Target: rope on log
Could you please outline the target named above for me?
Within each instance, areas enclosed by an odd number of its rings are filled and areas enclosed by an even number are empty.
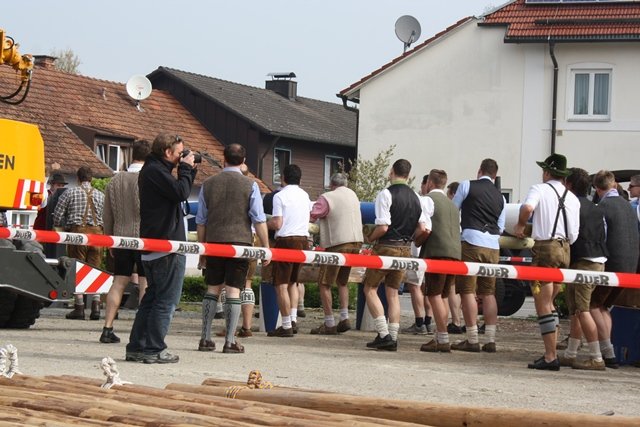
[[[119,371],[114,360],[110,357],[104,357],[101,362],[101,367],[103,371],[103,374],[107,377],[105,382],[101,386],[102,389],[110,389],[113,385],[118,385],[133,384],[130,382],[121,380],[120,377]]]
[[[273,385],[271,382],[263,381],[263,377],[260,371],[256,370],[252,370],[249,374],[247,385],[235,385],[227,387],[225,391],[225,398],[231,399],[235,399],[240,391],[250,389],[272,389]]]
[[[22,374],[18,368],[18,352],[16,347],[11,344],[7,344],[6,346],[0,349],[0,376],[8,378],[12,378],[16,374]]]

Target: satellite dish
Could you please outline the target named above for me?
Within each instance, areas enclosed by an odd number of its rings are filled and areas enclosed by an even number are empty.
[[[149,97],[151,93],[152,89],[151,83],[147,77],[143,75],[134,75],[127,81],[126,85],[126,89],[129,96],[137,101],[143,100]]]
[[[420,37],[421,33],[421,27],[417,19],[412,16],[408,15],[404,15],[397,19],[395,26],[395,32],[397,36],[404,44],[404,51],[406,52],[407,48]]]

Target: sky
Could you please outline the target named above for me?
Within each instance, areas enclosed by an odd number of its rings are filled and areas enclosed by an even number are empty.
[[[298,95],[338,103],[337,93],[401,54],[404,44],[395,36],[395,22],[400,16],[411,15],[421,23],[421,35],[414,46],[467,16],[476,16],[503,4],[507,0],[288,0],[199,0],[170,1],[166,0],[107,0],[103,1],[71,0],[32,0],[28,2],[3,2],[0,27],[20,45],[20,53],[39,55],[70,48],[80,59],[79,73],[95,78],[125,83],[133,75],[150,73],[160,66],[164,66],[262,88],[269,72],[293,72],[297,75]]]

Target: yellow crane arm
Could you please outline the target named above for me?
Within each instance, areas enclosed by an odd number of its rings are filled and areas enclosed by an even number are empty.
[[[0,56],[0,65],[5,64],[12,66],[15,70],[20,72],[23,81],[28,81],[31,77],[31,71],[34,65],[33,59],[31,55],[21,55],[18,50],[18,46],[11,37],[5,35],[4,30],[0,29],[0,45],[1,49]]]

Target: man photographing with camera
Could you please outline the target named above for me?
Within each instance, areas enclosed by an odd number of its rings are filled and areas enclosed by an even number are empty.
[[[189,197],[196,174],[194,152],[188,152],[185,156],[184,144],[179,136],[161,132],[154,140],[150,154],[147,158],[138,178],[140,205],[140,237],[185,241],[184,215],[181,203]],[[165,340],[174,311],[180,299],[185,269],[185,258],[184,254],[153,252],[143,253],[142,260],[148,283],[147,290],[141,302],[137,312],[126,349],[126,360],[147,363],[175,363],[179,361],[179,356],[167,352]],[[177,180],[172,174],[172,170],[177,166]]]

